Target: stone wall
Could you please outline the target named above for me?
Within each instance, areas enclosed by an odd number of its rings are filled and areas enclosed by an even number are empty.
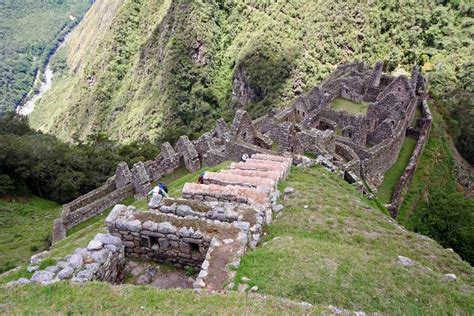
[[[311,153],[315,155],[322,155],[333,154],[335,150],[335,136],[334,132],[330,130],[322,131],[315,129],[311,129],[307,130],[303,130],[297,134],[297,138],[298,138],[301,144],[303,149],[303,153]]]
[[[370,158],[362,161],[361,170],[361,174],[369,185],[374,189],[380,185],[387,170],[395,163],[398,158],[401,147],[405,139],[407,129],[414,117],[416,111],[416,107],[419,99],[415,98],[411,100],[407,110],[406,119],[398,122],[392,135],[373,147],[369,149]]]
[[[83,207],[99,199],[104,197],[116,189],[115,179],[111,178],[102,186],[83,195],[68,203],[63,206],[72,212]]]
[[[345,160],[344,164],[342,165],[342,169],[345,171],[350,171],[348,170],[355,172],[355,174],[360,174],[360,162],[359,158],[355,152],[348,146],[341,143],[337,143],[335,147],[335,153],[341,157]]]
[[[96,200],[89,204],[84,207],[71,211],[64,208],[61,217],[64,223],[68,229],[100,213],[104,210],[114,205],[127,198],[132,197],[135,191],[131,185],[128,185],[120,189],[114,191],[103,197]]]
[[[401,204],[409,189],[410,184],[411,184],[416,167],[423,152],[425,146],[428,140],[431,129],[432,121],[432,116],[428,106],[426,100],[422,100],[422,118],[420,123],[421,127],[419,129],[417,143],[407,166],[404,172],[395,186],[390,205],[387,207],[392,217],[396,218]]]
[[[13,284],[35,283],[46,285],[62,281],[70,280],[76,283],[80,283],[92,281],[105,281],[113,283],[121,283],[125,277],[125,255],[123,243],[121,239],[108,234],[99,233],[91,240],[86,248],[77,248],[74,253],[58,260],[55,265],[49,266],[43,270],[39,270],[39,266],[34,266],[40,262],[31,260],[32,265],[28,268],[35,271],[30,280],[22,279],[13,282]],[[44,255],[48,255],[47,251]]]
[[[160,153],[154,160],[135,163],[131,170],[125,162],[118,163],[116,174],[107,181],[105,185],[86,194],[63,206],[62,216],[54,221],[53,230],[53,243],[66,238],[67,230],[98,214],[120,202],[135,195],[144,197],[151,189],[151,184],[182,166],[188,166],[189,169],[194,170],[200,167],[200,161],[192,143],[185,137],[176,145],[178,152],[173,149],[169,143],[163,143]],[[214,162],[219,160],[214,158],[210,162]]]
[[[110,233],[123,241],[125,249],[125,256],[130,258],[170,263],[178,267],[184,268],[188,266],[200,268],[205,258],[214,234],[233,234],[239,232],[229,224],[205,219],[182,218],[171,213],[165,214],[148,211],[138,212],[134,208],[121,205],[117,205],[105,221]]]

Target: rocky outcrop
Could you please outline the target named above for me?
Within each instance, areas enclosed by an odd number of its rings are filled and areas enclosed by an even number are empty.
[[[250,82],[250,78],[244,66],[242,64],[238,69],[234,75],[232,87],[232,93],[231,97],[232,103],[232,107],[235,109],[245,108],[253,102],[261,100],[262,96],[260,91],[252,86]]]

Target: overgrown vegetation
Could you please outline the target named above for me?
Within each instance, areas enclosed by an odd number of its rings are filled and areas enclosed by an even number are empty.
[[[243,277],[250,278],[249,286],[258,286],[260,293],[287,297],[294,300],[306,301],[314,304],[331,305],[356,311],[375,312],[386,314],[468,314],[474,307],[473,289],[474,285],[473,268],[454,253],[441,247],[434,241],[405,230],[373,206],[352,187],[336,176],[320,167],[305,170],[294,169],[289,178],[282,186],[294,187],[296,191],[284,204],[284,211],[266,229],[267,234],[261,246],[244,256],[235,279],[235,283],[240,283]],[[396,263],[399,255],[416,260],[416,266],[406,267]],[[458,282],[447,283],[442,280],[445,273],[455,273],[458,277]]]
[[[409,229],[428,235],[440,242],[443,246],[453,248],[464,259],[474,265],[474,207],[473,200],[459,193],[454,171],[456,165],[446,132],[442,125],[443,121],[440,115],[434,110],[434,120],[431,135],[415,172],[412,184],[400,209],[397,219]],[[434,109],[434,102],[429,105]]]
[[[73,35],[68,55],[69,74],[56,82],[55,86],[43,99],[32,117],[33,125],[68,140],[72,137],[84,138],[93,133],[104,132],[112,139],[124,142],[145,138],[172,141],[183,133],[195,138],[203,131],[209,130],[209,123],[219,116],[231,117],[231,106],[244,103],[232,98],[232,87],[239,74],[245,73],[244,79],[250,101],[246,108],[254,117],[286,104],[296,96],[311,89],[330,73],[335,65],[361,60],[374,64],[376,60],[384,60],[387,72],[403,69],[408,73],[413,65],[421,66],[428,75],[432,92],[438,99],[454,91],[461,94],[472,90],[471,54],[473,25],[471,21],[472,7],[462,1],[449,1],[437,2],[427,0],[400,4],[396,2],[378,2],[374,3],[296,0],[292,1],[205,1],[126,0],[107,31],[101,30],[98,17],[103,15],[98,6],[87,27],[80,35],[99,32],[101,43],[93,53],[79,40],[79,34]],[[469,135],[473,114],[464,102],[459,102],[459,108],[448,113],[463,113],[454,118],[459,127],[458,145],[466,149],[461,151],[467,155],[470,148],[474,148]]]
[[[118,162],[125,161],[132,163],[154,158],[158,152],[158,146],[148,143],[134,143],[122,146],[117,146],[112,142],[99,136],[94,139],[92,144],[80,143],[76,145],[71,145],[64,143],[53,136],[40,133],[29,128],[27,118],[16,115],[12,113],[8,113],[0,119],[0,195],[14,195],[18,196],[32,194],[61,203],[67,202],[103,184],[115,171]]]
[[[23,100],[33,86],[37,70],[42,70],[51,53],[69,30],[80,21],[84,13],[90,6],[90,0],[56,0],[48,1],[26,0],[19,1],[11,0],[0,1],[0,116],[4,114],[7,110],[11,110]]]

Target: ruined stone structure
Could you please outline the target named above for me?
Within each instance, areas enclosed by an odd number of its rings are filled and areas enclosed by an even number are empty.
[[[255,154],[245,162],[232,164],[229,171],[217,173],[209,172],[204,173],[204,184],[186,183],[183,189],[183,199],[176,199],[155,197],[149,202],[149,211],[142,211],[122,205],[116,205],[105,221],[111,235],[121,238],[125,247],[125,256],[129,258],[171,263],[179,267],[194,267],[201,270],[194,284],[194,288],[204,288],[212,290],[221,290],[233,277],[233,268],[238,267],[241,257],[248,247],[256,247],[262,235],[264,225],[272,220],[272,204],[274,205],[278,196],[276,188],[277,183],[288,175],[292,163],[292,159],[271,155]]]
[[[416,139],[417,143],[409,163],[394,190],[391,202],[387,207],[394,218],[412,180],[416,166],[429,136],[432,119],[426,100],[426,80],[415,67],[410,78],[404,76],[394,77],[383,74],[383,64],[378,62],[373,69],[361,62],[338,67],[333,74],[307,94],[296,99],[290,107],[266,115],[253,121],[245,111],[238,110],[230,127],[221,119],[216,122],[216,127],[193,142],[186,136],[180,137],[174,148],[168,143],[162,145],[160,154],[153,160],[134,164],[131,169],[126,163],[119,163],[115,174],[101,187],[65,205],[60,218],[55,220],[53,242],[64,238],[68,229],[110,207],[115,206],[105,221],[110,235],[98,234],[86,249],[77,249],[75,254],[44,271],[37,271],[31,281],[44,284],[70,278],[77,282],[96,280],[119,282],[124,278],[124,263],[127,258],[167,262],[179,267],[193,267],[201,270],[193,286],[198,289],[221,290],[231,281],[245,251],[258,245],[265,225],[271,223],[274,212],[282,211],[283,206],[275,204],[279,194],[277,183],[288,176],[292,164],[319,164],[332,172],[339,172],[342,177],[363,193],[376,190],[383,180],[385,173],[396,161],[406,136]],[[239,161],[243,154],[250,156],[245,162],[231,163],[230,168],[219,172],[205,172],[202,184],[192,183],[184,184],[181,199],[152,197],[147,211],[116,204],[129,197],[143,198],[150,190],[153,182],[182,167],[193,173],[204,166],[213,166],[225,161]],[[366,109],[365,111],[351,111],[350,106]],[[312,160],[303,156],[309,153],[317,158]],[[343,101],[344,110],[335,106]],[[31,282],[19,279],[18,283]]]
[[[405,76],[393,77],[383,73],[383,64],[378,62],[373,69],[362,63],[355,63],[338,67],[329,77],[307,94],[296,99],[291,106],[278,112],[272,112],[253,121],[245,111],[237,110],[234,120],[230,127],[220,118],[214,129],[202,135],[199,139],[192,141],[186,136],[181,136],[174,149],[168,142],[162,145],[160,154],[153,160],[135,164],[131,169],[123,162],[119,165],[115,176],[111,177],[105,185],[65,205],[61,217],[55,221],[53,242],[64,238],[68,229],[118,203],[126,197],[143,196],[151,189],[151,183],[181,167],[193,172],[205,166],[213,166],[227,160],[237,161],[245,154],[274,154],[275,147],[282,156],[293,157],[295,161],[301,161],[301,156],[308,153],[323,158],[318,161],[331,170],[340,169],[345,180],[357,184],[361,192],[375,191],[382,182],[385,172],[395,163],[405,137],[415,137],[418,142],[411,161],[395,190],[392,204],[389,208],[394,216],[409,183],[430,131],[431,115],[425,101],[426,81],[415,67],[410,78]],[[366,112],[355,114],[333,107],[337,100],[366,106]],[[237,177],[223,177],[224,173],[218,176],[210,174],[206,182],[210,186],[242,181]],[[256,174],[256,169],[242,169],[242,175]],[[239,195],[251,196],[249,192],[240,189]],[[246,189],[259,184],[245,183]],[[262,174],[274,172],[271,170],[258,170]],[[258,200],[256,194],[253,199]]]
[[[363,63],[356,63],[339,67],[319,86],[306,95],[299,98],[289,107],[277,113],[271,113],[257,120],[257,130],[277,143],[281,153],[288,152],[299,154],[310,153],[317,155],[330,156],[334,163],[345,171],[350,171],[363,178],[373,191],[382,183],[385,172],[394,164],[406,135],[411,128],[431,123],[429,110],[422,107],[426,89],[424,77],[415,68],[410,79],[404,76],[392,77],[382,73],[383,64],[378,62],[373,70]],[[353,114],[347,111],[335,109],[334,104],[337,99],[353,102],[355,106],[367,104],[367,113]],[[415,118],[418,112],[419,117]]]

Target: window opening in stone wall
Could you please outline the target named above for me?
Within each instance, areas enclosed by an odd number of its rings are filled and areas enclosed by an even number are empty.
[[[141,239],[141,245],[144,247],[149,247],[147,248],[151,247],[152,244],[150,238],[145,236],[142,236]]]
[[[199,252],[199,245],[195,243],[188,243],[190,244],[191,252],[194,253]]]
[[[151,247],[156,244],[158,245],[158,237],[150,236],[150,247]]]

